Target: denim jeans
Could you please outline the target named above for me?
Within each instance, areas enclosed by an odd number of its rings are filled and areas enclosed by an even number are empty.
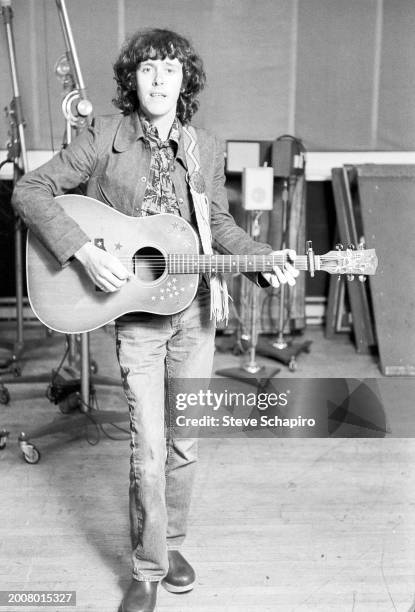
[[[168,571],[167,550],[177,550],[184,540],[197,458],[197,438],[177,438],[169,424],[174,422],[175,405],[169,400],[173,393],[179,392],[180,379],[201,378],[210,378],[213,360],[215,329],[214,322],[210,320],[210,295],[208,290],[200,287],[197,296],[190,306],[179,314],[162,316],[145,313],[120,318],[116,324],[116,346],[123,384],[129,407],[131,436],[130,482],[129,497],[131,538],[133,549],[133,578],[137,580],[160,581]]]

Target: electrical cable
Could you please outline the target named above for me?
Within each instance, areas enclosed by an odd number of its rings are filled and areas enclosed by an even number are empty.
[[[93,392],[91,404],[86,404],[81,397],[78,398],[80,404],[89,410],[84,414],[90,422],[95,426],[96,434],[96,439],[92,442],[88,432],[88,423],[85,427],[86,430],[85,437],[88,443],[93,446],[99,443],[102,434],[109,439],[115,441],[128,441],[130,438],[130,431],[114,423],[109,422],[108,425],[128,435],[121,437],[117,437],[112,435],[107,432],[102,423],[96,421],[93,414],[89,411],[94,411],[97,413],[100,411],[97,397]]]

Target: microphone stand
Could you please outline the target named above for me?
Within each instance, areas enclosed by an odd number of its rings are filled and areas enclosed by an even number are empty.
[[[66,122],[66,128],[63,146],[67,146],[71,142],[73,132],[77,134],[86,128],[93,111],[93,107],[88,97],[80,66],[71,26],[67,12],[65,0],[56,0],[56,4],[66,48],[66,53],[58,61],[55,68],[56,75],[63,81],[64,90],[68,92],[62,102],[62,109]],[[90,400],[93,393],[91,372],[96,373],[98,369],[96,363],[90,360],[90,333],[79,334],[80,366],[80,400],[78,406],[82,412],[87,413],[90,408]],[[69,362],[70,368],[76,362],[77,342],[77,335],[67,335],[67,340],[69,347]],[[110,377],[94,377],[95,382],[110,386],[119,386],[121,382]]]
[[[66,48],[66,52],[58,61],[55,68],[56,76],[63,81],[64,91],[68,91],[62,102],[62,109],[66,122],[66,127],[63,148],[71,142],[73,132],[78,135],[88,124],[88,120],[93,111],[92,103],[88,99],[70,23],[66,7],[65,0],[56,0],[56,4]],[[89,334],[80,334],[80,360],[81,410],[87,413],[90,403],[90,373],[91,369],[89,343]],[[71,370],[77,359],[77,350],[76,335],[66,335],[69,348],[68,360]]]
[[[8,163],[13,163],[13,186],[21,176],[28,171],[28,162],[25,138],[25,120],[24,120],[18,80],[15,49],[14,36],[12,24],[13,14],[10,1],[2,0],[2,13],[5,29],[8,51],[13,97],[10,107],[6,110],[10,126],[10,139],[7,158],[1,165]],[[23,274],[22,241],[22,222],[19,216],[14,214],[14,239],[15,273],[16,309],[16,338],[14,344],[4,346],[13,352],[11,358],[1,366],[18,375],[20,371],[16,364],[23,350],[24,341],[23,336]]]
[[[6,109],[10,127],[7,159],[1,163],[0,167],[7,163],[13,163],[13,185],[15,185],[19,178],[28,171],[28,161],[25,134],[25,125],[19,88],[13,26],[13,14],[11,6],[11,0],[1,0],[1,9],[5,30],[8,50],[13,96],[10,106]],[[14,218],[15,287],[16,297],[16,337],[14,343],[3,343],[2,346],[11,352],[10,358],[5,362],[0,364],[1,374],[8,372],[12,374],[11,378],[3,377],[0,383],[0,404],[8,404],[10,397],[9,390],[5,387],[4,382],[12,382],[19,376],[18,383],[47,382],[50,378],[50,374],[42,374],[21,377],[21,370],[18,364],[25,346],[24,337],[23,292],[23,258],[22,245],[23,223],[19,216],[15,213]],[[40,344],[37,340],[36,345]]]
[[[64,143],[64,147],[71,141],[72,133],[72,128],[78,133],[87,126],[89,117],[92,115],[93,109],[92,103],[88,99],[70,23],[66,7],[65,0],[56,0],[56,4],[66,48],[66,52],[58,61],[55,69],[58,77],[63,79],[64,89],[68,91],[62,102],[62,108],[66,121],[66,136]]]
[[[63,146],[67,146],[71,141],[73,131],[77,132],[86,127],[89,117],[92,113],[92,104],[87,98],[78,58],[66,9],[65,0],[56,0],[60,20],[67,50],[65,55],[58,62],[56,68],[57,75],[63,80],[65,89],[69,90],[62,103],[62,108],[66,121],[65,137]],[[60,406],[62,412],[67,413],[78,407],[81,412],[80,419],[72,418],[76,428],[80,422],[84,423],[85,415],[90,411],[91,405],[90,401],[94,393],[91,381],[91,373],[89,333],[80,334],[80,394],[77,389],[79,381],[65,382],[72,393],[66,395]],[[49,424],[29,433],[22,431],[17,439],[25,461],[30,464],[37,464],[41,457],[40,452],[30,440],[67,429],[69,423],[65,419],[59,422],[54,421]],[[107,411],[99,415],[94,415],[94,421],[97,425],[103,423],[112,423],[125,420],[125,416],[113,411]],[[76,337],[68,334],[67,339],[69,353],[74,361],[76,353]],[[47,394],[50,399],[58,403],[56,397],[58,389],[53,386],[58,373],[54,373]],[[108,377],[100,377],[95,381],[108,386],[119,386],[121,381]],[[3,13],[7,14],[6,23],[10,24],[11,16],[10,0],[1,0],[3,7]],[[0,430],[0,449],[4,448],[9,434],[6,430]],[[2,393],[7,390],[0,384],[0,403],[7,403],[8,399],[2,402]],[[25,377],[24,383],[33,379],[38,383],[39,377]],[[50,374],[46,380],[50,382]],[[24,162],[24,169],[28,164]],[[94,365],[94,372],[98,368]],[[21,117],[21,127],[23,122]]]

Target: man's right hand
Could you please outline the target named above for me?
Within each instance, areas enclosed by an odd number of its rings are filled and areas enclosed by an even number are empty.
[[[82,263],[88,275],[96,286],[105,292],[113,292],[118,290],[134,275],[126,269],[118,259],[109,253],[97,247],[90,242],[86,242],[73,256]]]

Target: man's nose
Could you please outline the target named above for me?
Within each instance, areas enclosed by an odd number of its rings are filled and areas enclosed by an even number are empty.
[[[154,74],[154,78],[153,81],[155,85],[159,85],[163,83],[164,81],[164,77],[162,69],[157,69]]]

